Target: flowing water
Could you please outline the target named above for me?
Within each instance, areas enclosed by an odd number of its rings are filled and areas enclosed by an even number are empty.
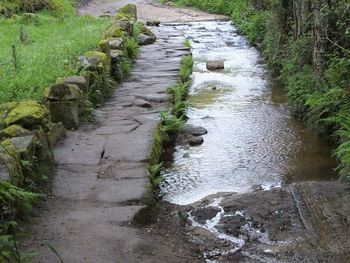
[[[195,22],[193,23],[166,25],[174,30],[180,30],[191,43],[194,64],[190,94],[191,107],[188,111],[189,124],[205,127],[209,134],[203,135],[204,143],[198,147],[177,146],[171,164],[163,173],[165,180],[161,188],[165,200],[179,204],[191,204],[209,195],[221,192],[234,192],[241,193],[257,189],[269,189],[293,182],[309,180],[329,180],[335,178],[335,162],[331,158],[331,147],[325,143],[293,117],[285,101],[280,86],[271,79],[261,56],[257,50],[249,45],[244,37],[239,35],[230,22]],[[224,60],[225,70],[212,72],[206,69],[206,62],[212,60]]]

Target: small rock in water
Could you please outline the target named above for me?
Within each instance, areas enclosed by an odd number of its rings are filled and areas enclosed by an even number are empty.
[[[201,145],[204,141],[204,139],[202,137],[198,136],[190,136],[190,139],[189,137],[188,141],[191,146],[197,146]]]
[[[156,40],[157,39],[153,36],[149,36],[145,34],[142,34],[142,32],[139,36],[139,45],[148,45],[153,44]]]
[[[159,26],[161,22],[158,20],[148,20],[150,21],[146,21],[146,25],[149,26],[155,26],[159,27]]]
[[[183,133],[190,134],[194,136],[198,136],[207,134],[207,130],[205,128],[198,126],[186,125],[182,130]]]
[[[214,218],[221,210],[217,207],[203,207],[205,208],[200,208],[194,209],[191,213],[191,214],[196,222],[200,224],[205,224],[207,220],[210,220]]]
[[[144,100],[140,99],[136,99],[133,103],[135,106],[145,108],[151,108],[151,104],[148,102]]]
[[[224,69],[224,61],[208,61],[206,64],[206,68],[209,70],[215,71],[216,70]]]

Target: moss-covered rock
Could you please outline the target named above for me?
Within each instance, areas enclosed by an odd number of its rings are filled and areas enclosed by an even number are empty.
[[[19,125],[15,125],[17,124],[13,125],[12,125],[0,131],[0,139],[4,139],[8,138],[19,137],[28,135],[32,134],[32,132],[26,129]]]
[[[80,90],[84,93],[88,90],[88,86],[89,84],[85,77],[79,76],[69,76],[64,78],[59,78],[56,80],[56,84],[64,83],[69,84],[73,84],[78,86]]]
[[[58,123],[50,123],[48,126],[49,131],[47,133],[48,140],[50,147],[54,147],[58,141],[60,141],[65,135],[66,131],[62,123],[60,122]]]
[[[50,119],[49,112],[45,106],[35,101],[31,100],[24,100],[19,102],[13,108],[13,104],[9,106],[11,108],[8,112],[7,116],[4,118],[4,122],[7,126],[15,124],[21,125],[21,126],[30,130],[37,125],[46,125]]]
[[[82,99],[82,92],[78,86],[73,84],[63,83],[58,83],[60,84],[55,84],[47,88],[44,92],[44,96],[47,101],[70,101],[74,100],[78,101]]]
[[[120,8],[117,12],[117,18],[120,19],[126,18],[135,21],[137,20],[137,9],[136,5],[132,4],[128,4]]]
[[[0,128],[2,128],[2,129],[6,127],[5,120],[9,112],[18,105],[18,102],[10,102],[8,103],[0,104]]]
[[[133,23],[130,22],[130,19],[125,18],[121,18],[121,19],[116,20],[114,24],[115,25],[119,26],[123,31],[127,32],[129,36],[132,36],[133,34]]]
[[[12,143],[11,144],[15,146],[20,155],[21,160],[24,160],[32,162],[34,160],[35,148],[36,140],[36,136],[34,134],[23,136],[19,137],[15,137],[8,140]]]
[[[17,149],[9,140],[6,140],[0,143],[0,179],[8,181],[17,186],[22,186],[24,182],[24,178],[22,169],[21,162],[20,154]]]
[[[43,127],[38,127],[34,132],[35,138],[36,136],[35,147],[35,152],[36,160],[39,164],[40,166],[44,165],[47,166],[51,166],[54,162],[54,157],[49,145],[49,143],[47,135]]]
[[[110,68],[111,63],[110,48],[109,40],[108,39],[104,39],[99,42],[99,47],[102,52],[107,56],[107,62]]]
[[[119,37],[110,37],[109,39],[108,37],[110,49],[115,50],[115,49],[118,50],[123,50],[123,46],[124,42],[123,38]]]
[[[102,68],[104,72],[109,72],[110,70],[110,66],[107,55],[101,52],[97,51],[89,51],[85,53],[85,55],[86,59],[92,64],[96,65],[97,68]]]
[[[61,101],[59,102],[52,102],[48,105],[52,118],[53,122],[58,123],[58,122],[62,122],[65,128],[70,129],[76,129],[79,127],[80,123],[79,114],[80,116],[80,108],[77,103],[76,103],[72,101]]]
[[[142,34],[152,37],[156,38],[156,36],[145,24],[141,22],[137,22],[137,26],[140,32],[140,34]]]
[[[116,25],[111,25],[105,32],[104,34],[105,38],[112,37],[125,37],[127,36],[127,32],[123,30],[120,26]]]

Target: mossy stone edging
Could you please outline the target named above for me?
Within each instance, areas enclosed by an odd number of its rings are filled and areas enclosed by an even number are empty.
[[[170,115],[173,120],[178,122],[182,124],[184,123],[183,116],[174,116],[172,115],[174,104],[172,103],[168,113],[161,113],[160,120],[161,118],[161,122],[156,129],[154,133],[154,140],[150,155],[148,164],[149,164],[150,183],[152,188],[153,200],[159,200],[159,185],[163,180],[163,179],[160,173],[163,165],[163,153],[166,148],[173,147],[173,143],[179,130],[174,130],[168,127],[168,125],[163,119],[163,115]],[[190,84],[190,75],[193,66],[192,55],[187,55],[182,58],[181,68],[179,69],[178,78],[177,84],[172,87],[180,87],[186,85],[187,88],[182,91],[181,96],[181,100],[183,101],[187,100],[188,92],[188,88]],[[172,101],[176,100],[175,99],[175,93],[172,93]],[[187,72],[185,77],[182,72]],[[191,63],[187,62],[190,60],[187,58],[191,58]]]
[[[47,173],[46,166],[52,166],[54,162],[52,149],[59,140],[64,136],[66,129],[75,129],[79,127],[84,110],[93,93],[101,93],[104,99],[109,93],[106,87],[112,75],[119,80],[124,78],[126,74],[116,76],[125,61],[131,64],[132,59],[127,56],[126,47],[128,39],[133,38],[133,26],[137,17],[132,12],[136,11],[136,7],[129,6],[128,13],[121,19],[117,17],[115,21],[115,25],[121,33],[117,38],[103,38],[96,50],[87,51],[83,56],[79,58],[80,64],[78,71],[79,75],[60,78],[52,85],[47,88],[43,94],[44,100],[40,102],[32,100],[26,100],[6,103],[0,105],[0,181],[17,187],[37,192],[42,192],[40,188],[47,177],[41,173],[43,167]],[[12,215],[11,219],[16,220],[16,216]],[[120,10],[117,14],[123,14]],[[17,210],[13,206],[13,211]]]

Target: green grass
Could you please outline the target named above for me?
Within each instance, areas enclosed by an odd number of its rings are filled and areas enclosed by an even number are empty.
[[[44,11],[37,14],[38,22],[30,24],[25,24],[21,16],[8,19],[0,18],[0,88],[0,103],[27,98],[37,99],[41,99],[43,90],[58,77],[77,74],[77,57],[88,50],[93,49],[97,46],[103,32],[111,21],[107,18],[99,19],[88,16],[79,17],[68,13],[63,16],[58,16],[53,12]],[[15,47],[17,69],[15,68],[13,49]]]

